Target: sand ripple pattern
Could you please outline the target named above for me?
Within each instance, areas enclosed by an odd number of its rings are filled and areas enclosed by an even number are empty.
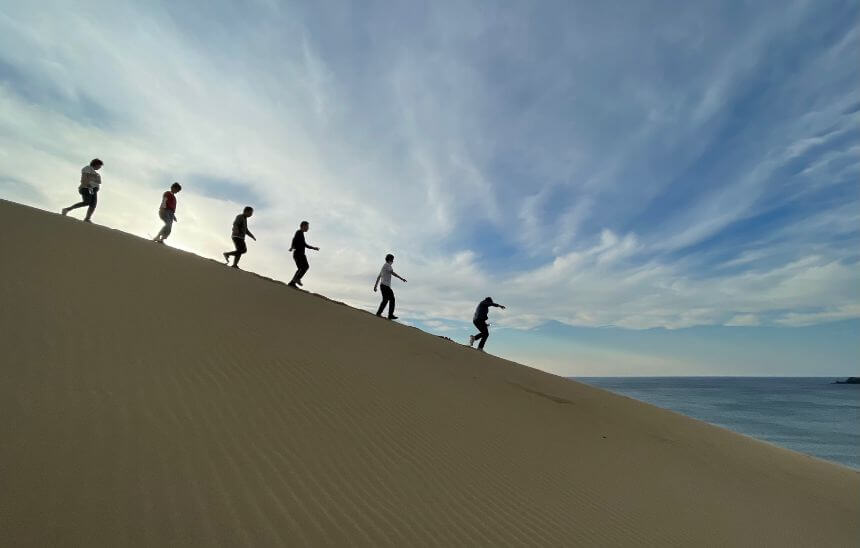
[[[397,324],[174,250],[163,248],[126,234],[0,201],[2,377],[0,384],[0,546],[644,546],[764,545],[847,546],[860,537],[860,480],[854,471],[787,451],[649,406],[486,355]]]

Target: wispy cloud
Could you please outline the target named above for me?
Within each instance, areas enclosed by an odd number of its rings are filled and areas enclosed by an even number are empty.
[[[106,160],[100,221],[145,236],[159,227],[155,209],[161,189],[174,180],[185,183],[173,244],[217,258],[237,207],[255,205],[256,242],[243,265],[280,279],[290,275],[289,236],[302,218],[312,222],[308,240],[321,246],[308,279],[315,289],[364,307],[375,307],[371,285],[382,257],[391,250],[410,281],[399,300],[407,315],[439,331],[469,317],[476,301],[488,293],[511,306],[500,325],[528,329],[552,320],[574,325],[678,328],[693,325],[797,325],[858,317],[860,210],[860,72],[850,53],[860,49],[856,2],[785,2],[779,9],[754,3],[635,3],[620,7],[590,2],[525,4],[463,3],[337,5],[259,2],[231,3],[0,3],[0,191],[5,197],[56,210],[74,198],[77,172],[92,156]]]

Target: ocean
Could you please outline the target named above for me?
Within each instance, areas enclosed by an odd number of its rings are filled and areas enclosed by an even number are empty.
[[[860,470],[860,385],[832,385],[836,378],[756,377],[578,377],[573,379],[664,408],[780,446]]]

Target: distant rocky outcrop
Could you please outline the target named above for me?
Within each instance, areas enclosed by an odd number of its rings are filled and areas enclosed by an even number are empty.
[[[845,380],[846,381],[841,381],[837,380],[832,384],[860,384],[860,377],[850,377]]]

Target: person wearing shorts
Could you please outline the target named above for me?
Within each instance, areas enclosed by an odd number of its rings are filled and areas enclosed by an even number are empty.
[[[88,208],[83,222],[91,222],[91,218],[98,202],[98,193],[101,182],[101,178],[98,170],[103,166],[103,162],[97,158],[92,160],[88,165],[82,168],[79,188],[79,192],[82,198],[81,202],[72,205],[61,210],[62,215],[66,216],[69,211],[82,207]]]

